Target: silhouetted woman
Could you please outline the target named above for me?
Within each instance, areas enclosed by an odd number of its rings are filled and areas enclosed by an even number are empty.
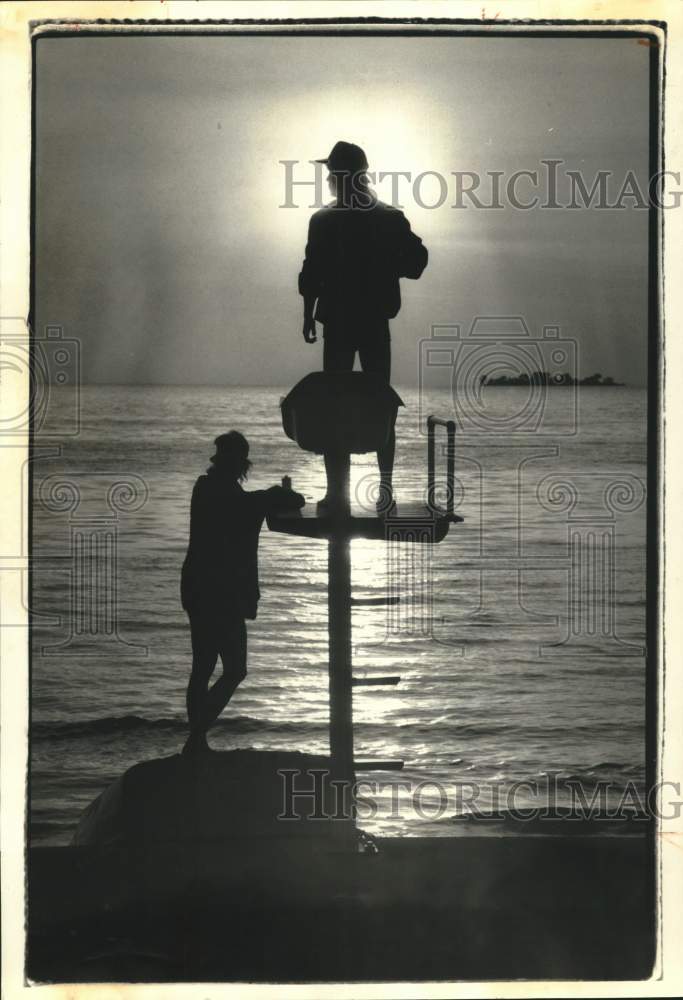
[[[305,502],[303,496],[283,487],[247,492],[241,487],[250,467],[248,442],[242,434],[232,431],[215,438],[216,453],[211,459],[212,467],[196,481],[192,495],[189,548],[182,568],[181,599],[190,621],[193,659],[187,694],[187,706],[190,734],[183,753],[209,751],[206,733],[228,703],[234,692],[246,675],[247,643],[245,620],[256,618],[259,597],[257,549],[260,530],[266,515],[282,510],[301,508]],[[224,673],[209,688],[209,682],[220,656]]]

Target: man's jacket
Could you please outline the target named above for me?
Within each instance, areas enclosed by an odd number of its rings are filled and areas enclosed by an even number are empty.
[[[418,279],[427,265],[428,253],[420,238],[413,233],[403,212],[376,200],[371,208],[347,208],[330,205],[316,212],[310,219],[305,258],[299,278],[299,292],[316,299],[315,319],[323,323],[333,320],[357,317],[392,319],[399,312],[401,301],[399,282],[400,277]]]

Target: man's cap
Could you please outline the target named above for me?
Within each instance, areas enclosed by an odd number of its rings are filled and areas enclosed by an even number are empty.
[[[368,162],[365,153],[362,148],[355,144],[339,140],[333,147],[327,158],[314,161],[326,165],[331,172],[347,172],[351,174],[368,169]]]

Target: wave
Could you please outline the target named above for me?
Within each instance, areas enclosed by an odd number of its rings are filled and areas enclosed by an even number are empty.
[[[45,740],[74,739],[96,735],[118,735],[142,730],[159,732],[182,733],[187,732],[187,720],[178,717],[152,718],[135,715],[125,715],[70,721],[34,722],[31,728],[32,739]],[[260,732],[296,732],[310,734],[327,732],[328,727],[326,722],[294,722],[266,720],[245,716],[219,718],[211,730],[226,730],[233,733]]]
[[[554,723],[545,726],[504,723],[494,724],[461,723],[449,717],[442,717],[431,722],[420,720],[394,721],[377,723],[358,721],[353,728],[368,735],[386,735],[397,731],[429,734],[436,750],[438,745],[437,734],[444,737],[498,737],[512,733],[527,737],[547,737],[550,732],[554,735],[618,732],[623,735],[625,722],[599,721],[590,724],[561,726]],[[177,733],[186,731],[187,723],[184,717],[151,718],[132,714],[121,716],[109,716],[91,719],[48,721],[35,721],[31,727],[31,737],[38,741],[75,739],[97,735],[119,735],[141,730],[146,731]],[[231,733],[294,733],[304,736],[328,733],[327,720],[313,721],[308,720],[294,721],[258,718],[244,715],[220,717],[211,729]],[[641,723],[635,722],[627,727],[638,732],[643,728]],[[601,766],[608,768],[612,766],[609,762]]]
[[[642,790],[645,779],[644,766],[608,761],[594,763],[584,767],[570,769],[558,768],[553,771],[541,771],[533,777],[538,781],[555,781],[560,789],[573,785],[578,785],[584,788],[595,788],[601,784],[605,784],[611,792],[623,791],[635,788],[639,794]]]

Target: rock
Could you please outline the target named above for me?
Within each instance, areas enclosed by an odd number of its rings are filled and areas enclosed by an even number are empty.
[[[190,756],[177,755],[136,764],[117,779],[90,804],[81,817],[71,844],[79,846],[209,841],[237,837],[298,838],[343,835],[355,836],[355,824],[351,818],[339,819],[311,818],[315,805],[331,818],[337,811],[336,795],[324,776],[318,778],[319,790],[316,801],[309,795],[300,795],[293,801],[297,818],[277,818],[292,808],[286,799],[286,781],[298,793],[314,789],[313,768],[329,774],[330,758],[301,753],[276,751],[235,750]],[[285,770],[298,772],[288,778],[277,772]]]

